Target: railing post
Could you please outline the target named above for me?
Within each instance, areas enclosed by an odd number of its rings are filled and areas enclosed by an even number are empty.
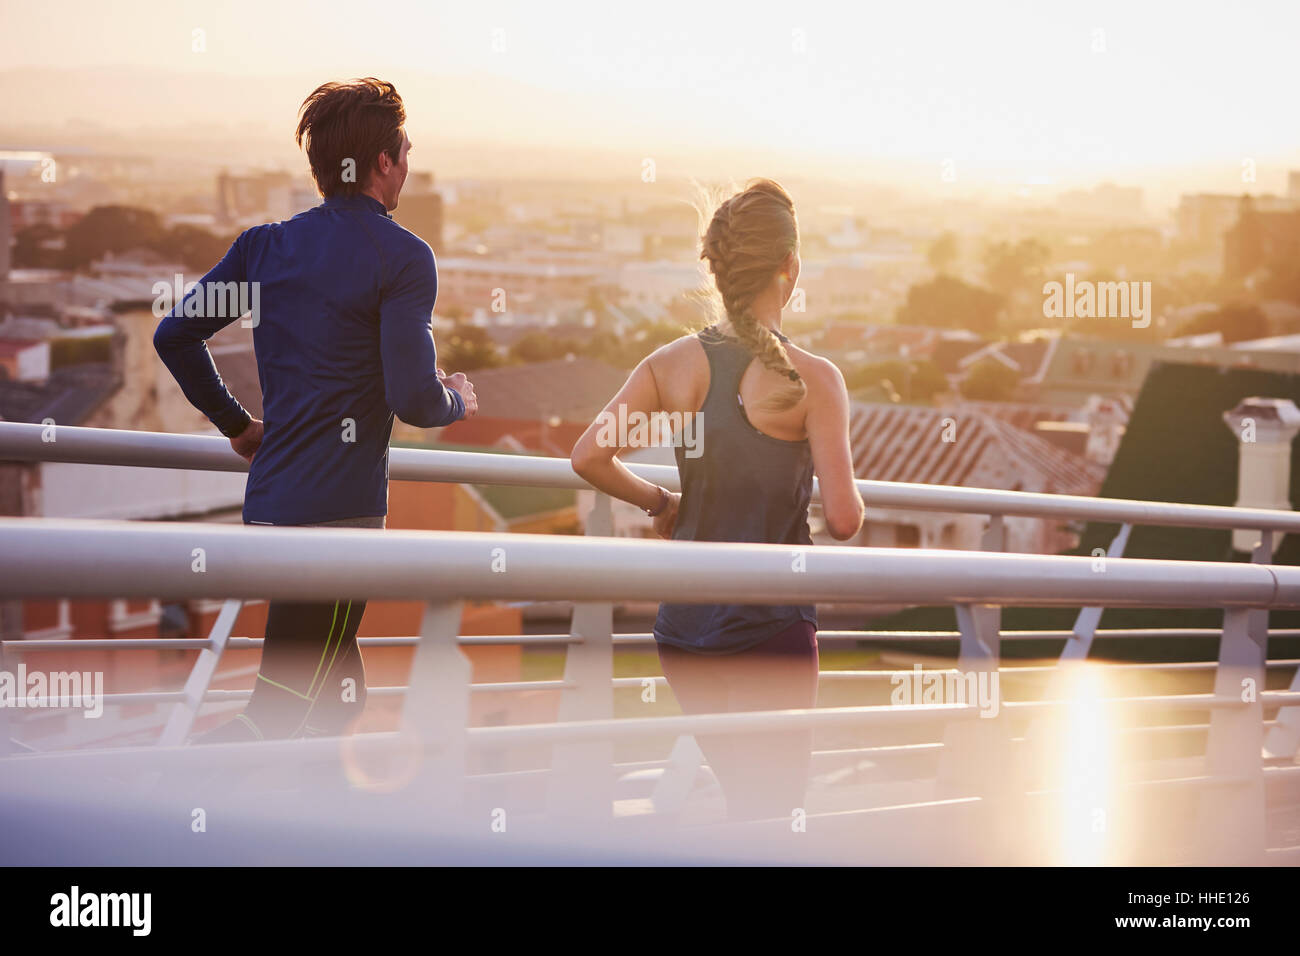
[[[983,835],[978,838],[983,855],[1009,852],[1015,843],[1000,836],[1014,825],[1006,798],[1010,789],[1010,741],[1006,718],[1002,714],[999,679],[1001,607],[992,605],[962,605],[955,606],[960,633],[960,651],[957,666],[959,686],[988,690],[990,701],[971,700],[943,701],[983,707],[996,706],[992,716],[953,720],[945,726],[937,783],[937,798],[978,796],[985,803],[987,825]]]
[[[1199,825],[1208,862],[1256,864],[1262,860],[1266,846],[1263,768],[1263,706],[1258,695],[1265,689],[1269,611],[1265,609],[1226,609],[1214,690],[1215,699],[1231,701],[1233,705],[1215,708],[1211,713],[1206,752],[1206,772],[1216,780],[1201,796]],[[1253,553],[1252,563],[1269,563],[1272,555],[1272,531],[1264,531]]]
[[[613,605],[609,602],[587,603],[575,603],[571,628],[572,643],[567,645],[564,678],[569,687],[562,691],[558,717],[560,721],[608,719],[613,717],[613,652],[612,629]],[[591,820],[605,819],[612,815],[613,787],[613,742],[592,741],[588,742],[554,745],[552,752],[552,769],[548,791],[548,811],[553,816]],[[586,535],[607,535],[612,533],[611,501],[608,495],[597,492],[593,506],[586,519]]]
[[[411,737],[422,760],[418,778],[427,788],[432,807],[436,811],[453,812],[461,808],[466,774],[466,741],[470,710],[472,666],[458,644],[462,608],[460,601],[431,601],[425,606],[419,641],[413,655],[401,723],[402,733]]]
[[[1083,660],[1087,658],[1104,610],[1103,606],[1083,607],[1076,618],[1072,633],[1073,637],[1066,641],[1060,656],[1061,661]],[[1132,523],[1124,523],[1110,544],[1104,559],[1122,558],[1132,530]]]
[[[1257,696],[1264,686],[1268,610],[1227,609],[1214,691],[1216,698],[1233,701],[1232,705],[1212,710],[1206,752],[1206,774],[1216,779],[1202,795],[1199,831],[1204,835],[1205,862],[1219,865],[1231,863],[1258,864],[1265,850],[1265,808],[1261,754],[1263,741],[1263,707]]]
[[[1006,550],[1006,528],[1004,516],[1000,514],[990,515],[990,522],[981,535],[981,550],[1001,552]]]
[[[231,599],[224,602],[210,632],[207,647],[200,651],[183,690],[185,699],[174,706],[157,744],[161,746],[178,746],[184,744],[191,732],[240,611],[244,601]]]
[[[1262,754],[1265,758],[1288,758],[1295,755],[1300,745],[1300,707],[1290,706],[1280,708],[1277,713],[1274,725],[1265,736]],[[1253,563],[1262,563],[1271,561],[1272,553],[1271,541],[1272,531],[1261,532],[1261,541],[1252,558]],[[1290,692],[1300,692],[1300,667],[1298,667],[1288,688]],[[1267,653],[1267,638],[1264,649]],[[1264,688],[1261,682],[1260,689]]]

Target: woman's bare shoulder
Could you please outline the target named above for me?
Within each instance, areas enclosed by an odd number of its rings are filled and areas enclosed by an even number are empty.
[[[661,368],[689,368],[705,360],[704,351],[695,332],[688,332],[674,340],[658,347],[648,355],[645,361],[653,365],[657,371]]]
[[[805,380],[811,394],[834,394],[845,388],[843,376],[839,368],[829,359],[811,352],[791,343],[787,347],[787,354],[799,375]]]

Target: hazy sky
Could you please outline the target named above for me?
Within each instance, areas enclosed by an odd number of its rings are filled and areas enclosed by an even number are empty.
[[[509,2],[280,2],[276,0],[4,0],[0,20],[0,65],[50,71],[92,66],[130,69],[97,72],[84,91],[87,114],[78,114],[78,91],[65,83],[0,106],[0,118],[27,121],[38,106],[48,118],[96,114],[101,122],[153,120],[153,125],[217,118],[227,123],[286,123],[311,81],[369,73],[395,79],[409,104],[413,133],[442,139],[636,150],[774,150],[837,162],[903,163],[936,182],[947,159],[958,174],[997,181],[1090,181],[1180,166],[1214,166],[1232,181],[1243,160],[1300,167],[1295,64],[1300,2],[1087,2],[709,3],[698,0]],[[193,53],[193,30],[201,28],[207,50]],[[116,94],[118,110],[95,99]],[[171,85],[152,71],[176,74]]]

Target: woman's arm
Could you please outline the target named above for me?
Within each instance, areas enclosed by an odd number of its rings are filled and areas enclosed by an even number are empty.
[[[663,409],[651,364],[651,355],[637,365],[624,385],[577,441],[571,453],[571,464],[575,472],[599,491],[651,511],[661,503],[660,487],[633,474],[616,456],[623,447],[617,425],[619,421],[636,421],[636,412],[649,418]],[[670,537],[680,495],[671,493],[668,505],[655,520],[655,529],[661,536]]]
[[[806,424],[815,471],[818,478],[823,511],[826,518],[828,532],[837,540],[846,540],[853,537],[861,528],[864,517],[864,504],[856,486],[849,437],[849,401],[843,376],[833,362],[821,358],[814,375],[806,377],[810,386]]]

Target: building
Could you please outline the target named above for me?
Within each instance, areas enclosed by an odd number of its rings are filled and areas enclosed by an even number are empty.
[[[314,188],[283,171],[234,174],[224,170],[217,175],[215,203],[217,223],[224,227],[245,227],[261,223],[286,220],[318,203],[319,197]]]
[[[942,409],[854,402],[850,414],[850,436],[855,476],[864,479],[1057,494],[1094,495],[1100,488],[1106,472],[1105,466],[1068,451],[983,411],[961,407]],[[867,521],[856,537],[845,544],[880,547],[978,549],[987,520],[986,516],[876,508],[868,504]],[[1055,521],[1029,517],[1007,517],[1007,550],[1026,553],[1056,553],[1074,545],[1074,538]],[[818,508],[813,508],[814,541],[835,544],[824,533]]]
[[[1158,361],[1205,365],[1221,368],[1251,368],[1290,373],[1300,372],[1300,354],[1279,350],[1160,344],[1136,342],[1118,342],[1062,337],[1051,355],[1040,382],[1027,397],[1032,401],[1082,408],[1094,394],[1105,397],[1138,396],[1152,363]]]
[[[0,380],[23,382],[42,382],[48,379],[50,372],[50,345],[48,341],[27,339],[0,337]]]
[[[1262,268],[1279,263],[1293,263],[1300,260],[1300,202],[1296,203],[1296,211],[1257,211],[1249,201],[1244,200],[1239,220],[1224,234],[1224,275],[1230,278],[1243,278]]]
[[[1182,195],[1176,215],[1178,238],[1197,243],[1221,248],[1225,233],[1236,224],[1244,204],[1258,212],[1292,212],[1300,210],[1300,198],[1284,197],[1267,194],[1260,196],[1200,193]]]
[[[440,430],[439,440],[480,447],[493,447],[508,439],[536,453],[567,458],[578,438],[627,380],[627,372],[592,358],[578,357],[473,371],[470,376],[479,399],[479,411],[473,418],[456,422]]]
[[[412,172],[408,178],[400,197],[398,208],[393,213],[394,220],[429,244],[435,254],[441,256],[444,251],[444,200],[442,195],[434,189],[432,172]]]
[[[472,312],[477,309],[498,313],[562,308],[583,303],[604,277],[604,270],[596,266],[512,261],[489,258],[448,257],[438,262],[439,284],[438,306],[441,311],[454,307]]]
[[[1089,190],[1073,190],[1062,193],[1058,199],[1058,209],[1063,213],[1081,218],[1130,220],[1143,217],[1143,189],[1136,187],[1123,187],[1110,183],[1103,183]]]

